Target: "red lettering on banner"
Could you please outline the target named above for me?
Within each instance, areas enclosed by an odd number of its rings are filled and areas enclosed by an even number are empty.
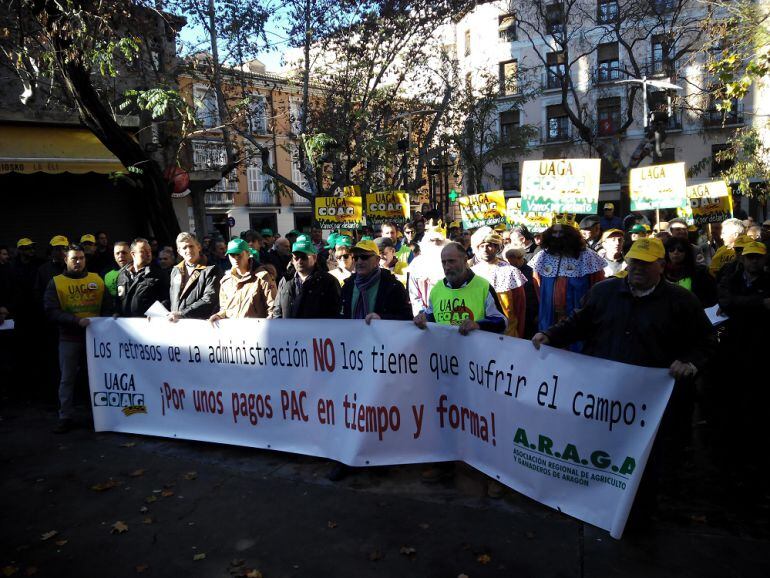
[[[496,446],[496,442],[495,419],[494,412],[491,412],[489,420],[486,416],[465,407],[452,404],[445,405],[448,399],[447,395],[444,394],[440,396],[438,405],[436,410],[439,415],[439,424],[441,428],[448,427],[452,429],[467,432],[487,443],[491,442],[493,446]],[[491,426],[491,438],[490,435],[490,424]]]
[[[306,422],[310,420],[305,410],[304,404],[307,398],[307,393],[303,391],[298,392],[292,391],[281,390],[281,407],[283,415],[283,419],[298,420]]]

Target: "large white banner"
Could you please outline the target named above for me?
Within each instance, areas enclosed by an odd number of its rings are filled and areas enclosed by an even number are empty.
[[[96,430],[144,434],[257,447],[325,457],[358,466],[462,460],[504,484],[548,506],[605,529],[619,539],[673,384],[666,370],[635,367],[545,347],[537,352],[529,341],[479,332],[461,337],[456,328],[433,325],[422,331],[409,322],[375,321],[370,325],[347,320],[227,320],[212,328],[207,322],[94,318],[87,331],[88,367]]]

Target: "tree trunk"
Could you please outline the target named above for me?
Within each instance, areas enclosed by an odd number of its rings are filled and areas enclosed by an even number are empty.
[[[161,168],[123,128],[119,126],[109,110],[103,104],[91,81],[89,72],[79,64],[60,61],[58,67],[67,93],[76,105],[82,122],[121,162],[126,167],[137,167],[142,173],[132,175],[140,194],[137,200],[144,206],[146,217],[155,236],[161,244],[173,244],[180,230],[179,224],[174,211],[170,195],[170,185],[163,175]]]

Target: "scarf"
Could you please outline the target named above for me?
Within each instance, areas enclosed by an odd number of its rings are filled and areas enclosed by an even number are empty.
[[[370,313],[369,308],[369,300],[367,292],[379,283],[381,276],[381,270],[378,266],[368,277],[361,278],[358,274],[354,278],[354,282],[359,292],[359,297],[355,305],[355,309],[351,318],[358,319],[364,319]]]

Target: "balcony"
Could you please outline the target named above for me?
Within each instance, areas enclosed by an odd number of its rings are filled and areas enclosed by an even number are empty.
[[[542,142],[546,144],[569,141],[570,137],[569,122],[567,117],[561,117],[559,118],[553,118],[549,119],[547,124],[544,128]]]
[[[306,198],[301,196],[295,192],[292,192],[292,204],[295,205],[310,206],[310,200],[306,199]]]
[[[204,196],[204,201],[206,206],[217,207],[224,207],[233,205],[234,201],[234,193],[230,192],[206,192]]]
[[[248,204],[252,206],[276,206],[278,202],[275,194],[270,191],[260,190],[258,191],[249,191],[248,196]]]
[[[619,61],[609,61],[601,63],[594,71],[593,76],[594,84],[602,84],[615,82],[621,78],[622,71],[621,70]]]
[[[673,112],[673,114],[669,117],[668,122],[665,128],[668,132],[677,131],[683,131],[683,111],[680,109]]]
[[[703,122],[705,127],[712,128],[724,128],[744,125],[744,108],[742,102],[733,103],[732,109],[730,112],[718,110],[715,108],[710,108],[703,112]]]
[[[541,79],[541,83],[543,90],[560,90],[566,80],[566,79],[562,70],[559,76],[556,72],[548,71],[543,73]]]
[[[668,77],[672,79],[678,76],[676,71],[677,67],[677,63],[667,58],[661,59],[648,59],[643,67],[647,77]]]

